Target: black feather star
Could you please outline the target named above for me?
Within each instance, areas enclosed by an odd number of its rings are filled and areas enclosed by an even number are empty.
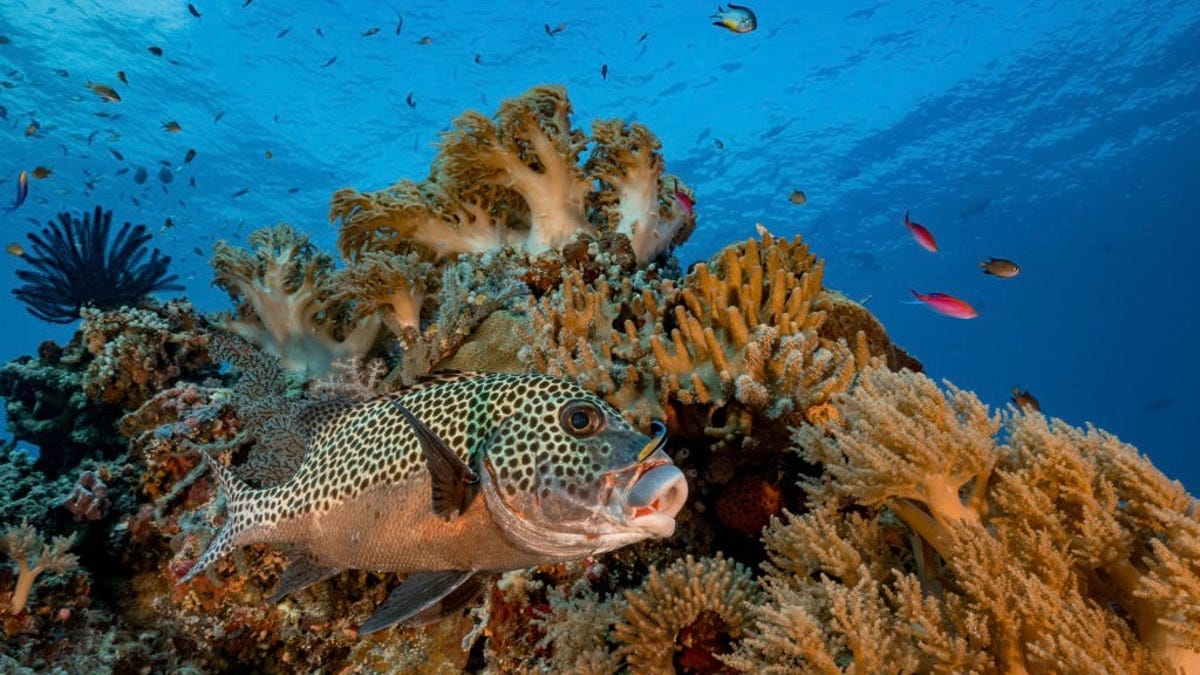
[[[24,285],[14,289],[13,294],[26,304],[30,313],[46,321],[66,324],[78,319],[82,306],[110,309],[133,305],[151,292],[183,290],[176,275],[167,275],[170,257],[146,246],[151,237],[145,226],[124,222],[110,243],[112,213],[97,206],[92,214],[84,213],[82,221],[65,212],[58,215],[59,222],[50,221],[40,234],[30,233],[31,249],[23,258],[35,269],[16,271]]]

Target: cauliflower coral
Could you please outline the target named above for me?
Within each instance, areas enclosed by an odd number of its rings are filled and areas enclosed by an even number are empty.
[[[417,183],[406,179],[385,190],[368,194],[347,188],[335,193],[329,218],[341,221],[338,246],[348,259],[377,249],[406,254],[415,246],[436,258],[514,246],[534,254],[557,249],[579,235],[592,236],[602,231],[623,234],[632,242],[638,264],[644,265],[686,239],[695,226],[695,214],[679,205],[674,191],[688,192],[677,180],[665,181],[659,140],[644,126],[615,120],[595,122],[592,136],[571,126],[571,104],[563,87],[541,85],[502,103],[494,118],[472,110],[460,115],[443,135],[429,178]],[[587,161],[579,163],[590,142],[593,146]]]

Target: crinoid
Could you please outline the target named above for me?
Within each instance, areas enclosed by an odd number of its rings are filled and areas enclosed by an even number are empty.
[[[92,214],[84,213],[81,221],[67,213],[58,214],[58,222],[48,221],[49,227],[28,235],[32,244],[30,253],[23,257],[34,269],[16,271],[19,278],[25,284],[13,290],[14,295],[26,304],[30,313],[46,321],[66,324],[78,319],[81,306],[90,305],[104,310],[134,304],[152,291],[184,290],[176,281],[179,277],[167,274],[170,257],[146,246],[151,236],[144,225],[124,223],[110,242],[112,213],[96,206]]]

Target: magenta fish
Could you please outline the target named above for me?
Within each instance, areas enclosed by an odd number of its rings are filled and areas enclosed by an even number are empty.
[[[690,216],[694,214],[695,199],[690,195],[681,189],[677,180],[675,179],[673,195],[676,201],[685,215]]]
[[[965,301],[944,293],[936,293],[922,294],[910,289],[911,293],[919,300],[938,313],[955,318],[964,319],[972,319],[978,315],[975,309]]]
[[[922,247],[931,252],[937,252],[938,248],[933,236],[928,229],[920,224],[910,220],[908,211],[906,211],[903,223],[910,231],[915,239]]]

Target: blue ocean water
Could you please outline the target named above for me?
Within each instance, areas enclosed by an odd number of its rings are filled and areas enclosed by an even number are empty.
[[[711,2],[614,3],[610,2],[485,3],[194,1],[195,17],[185,1],[109,0],[100,2],[4,0],[0,10],[0,205],[10,200],[18,172],[44,165],[54,173],[32,183],[28,203],[0,220],[0,238],[15,242],[56,214],[102,204],[122,220],[148,223],[202,310],[226,309],[229,300],[212,286],[207,261],[215,239],[239,240],[259,226],[288,221],[331,250],[335,234],[326,217],[332,191],[350,185],[366,190],[426,176],[439,131],[468,107],[491,113],[501,100],[542,82],[567,85],[579,127],[597,118],[637,119],[661,137],[668,168],[695,188],[700,227],[678,254],[684,265],[753,234],[756,221],[780,235],[801,234],[826,262],[826,283],[867,304],[929,372],[1003,406],[1014,386],[1032,391],[1046,413],[1074,424],[1093,423],[1140,447],[1166,473],[1200,494],[1200,430],[1190,418],[1200,406],[1200,366],[1192,351],[1200,315],[1191,268],[1200,240],[1200,2],[834,2],[816,8],[793,2],[755,2],[760,28],[741,36],[710,25]],[[9,293],[0,293],[0,361],[35,352],[41,339],[67,340],[72,329],[36,321]],[[962,322],[907,303],[910,289],[950,293],[974,304],[980,317]],[[900,222],[906,209],[938,237],[938,254],[920,249]],[[1006,281],[981,274],[977,262],[992,256],[1014,259],[1024,272]],[[115,86],[123,100],[106,103],[86,87],[88,81]],[[0,277],[11,289],[19,260],[3,256]],[[799,207],[787,199],[798,188],[809,198]],[[148,171],[144,185],[134,181],[138,166]]]

